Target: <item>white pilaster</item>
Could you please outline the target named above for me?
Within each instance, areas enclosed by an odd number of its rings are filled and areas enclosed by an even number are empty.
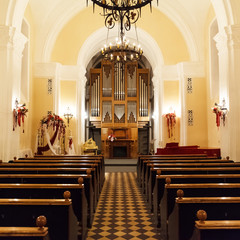
[[[186,83],[185,79],[186,77],[184,73],[184,67],[183,63],[179,63],[178,66],[179,84],[179,88],[180,94],[179,92],[180,100],[181,111],[180,126],[180,142],[179,144],[184,146],[185,145],[187,144],[187,118],[186,99]]]
[[[77,83],[77,122],[78,120],[77,124],[78,128],[77,129],[78,133],[77,140],[78,149],[77,147],[77,153],[81,153],[81,147],[82,145],[85,141],[85,87],[87,79],[85,75],[86,73],[86,69],[81,67],[79,69],[79,75]]]
[[[228,41],[227,43],[228,51],[228,62],[226,66],[227,67],[225,76],[227,80],[228,88],[227,87],[229,98],[229,109],[229,113],[227,119],[227,127],[229,128],[228,135],[221,138],[224,139],[227,137],[228,142],[227,147],[222,144],[222,148],[226,155],[230,155],[231,158],[236,161],[240,161],[240,126],[239,122],[240,116],[240,69],[239,65],[240,59],[240,25],[232,25],[225,28],[226,33]]]
[[[155,150],[160,147],[164,147],[163,144],[163,121],[162,123],[163,106],[164,90],[162,76],[162,71],[159,69],[155,69],[153,73],[154,75],[152,79],[153,84],[154,88],[154,127],[153,131],[154,135],[154,139],[156,139],[154,143],[154,148]]]
[[[0,26],[0,82],[1,86],[0,91],[0,106],[1,104],[0,113],[0,156],[1,160],[6,161],[13,159],[14,156],[18,156],[20,143],[19,142],[20,136],[18,127],[14,132],[13,130],[13,111],[14,105],[16,99],[20,100],[21,73],[22,55],[23,50],[25,44],[27,40],[26,37],[16,30],[15,28],[6,26]]]
[[[220,31],[214,38],[218,52],[219,62],[219,102],[218,102],[221,106],[223,99],[226,101],[227,108],[229,105],[229,80],[230,68],[228,43],[228,39],[227,35],[224,31]],[[229,123],[229,115],[228,113],[227,120],[225,126],[221,126],[219,130],[220,132],[220,143],[221,153],[222,157],[226,157],[230,153],[229,145],[230,147],[230,133],[228,129]]]

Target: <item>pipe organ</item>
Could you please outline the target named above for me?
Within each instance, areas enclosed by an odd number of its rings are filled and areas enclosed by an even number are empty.
[[[137,62],[111,62],[102,60],[101,68],[95,68],[90,70],[89,111],[91,124],[98,128],[101,128],[102,151],[107,158],[108,156],[108,136],[116,132],[121,133],[117,129],[125,132],[116,137],[117,141],[129,140],[133,140],[133,149],[136,155],[138,152],[137,145],[138,137],[138,130],[149,123],[150,108],[149,70],[145,69],[139,68]],[[130,157],[135,157],[134,154]]]

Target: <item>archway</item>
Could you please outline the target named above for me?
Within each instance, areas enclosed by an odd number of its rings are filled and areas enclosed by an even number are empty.
[[[153,95],[157,96],[153,104],[154,108],[159,109],[155,113],[154,124],[154,128],[153,130],[155,134],[154,138],[157,139],[157,144],[162,137],[162,127],[161,129],[162,122],[161,118],[162,112],[161,102],[158,96],[161,95],[162,88],[161,87],[162,85],[161,70],[164,65],[163,57],[161,51],[159,47],[155,41],[151,36],[141,29],[138,29],[139,42],[144,50],[144,59],[141,64],[146,67],[151,69],[151,77],[152,87],[154,92]],[[106,41],[107,31],[105,28],[101,28],[90,36],[84,43],[79,53],[78,58],[78,65],[81,70],[82,68],[78,92],[81,96],[78,101],[78,108],[81,114],[85,114],[85,106],[83,105],[83,101],[85,102],[86,93],[83,90],[83,86],[85,86],[87,81],[86,73],[91,65],[93,67],[98,56],[99,51]],[[79,142],[86,138],[85,133],[85,120],[80,120],[78,126],[78,130]],[[110,41],[114,39],[117,35],[117,30],[112,29],[109,33],[108,40]],[[131,31],[127,33],[127,38],[131,40],[135,39],[135,31]],[[154,110],[152,108],[152,113]]]

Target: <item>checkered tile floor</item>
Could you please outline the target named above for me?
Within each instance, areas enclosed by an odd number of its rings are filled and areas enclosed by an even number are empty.
[[[114,172],[112,173],[106,173],[106,178],[99,201],[96,213],[94,218],[93,227],[89,231],[87,240],[98,239],[120,239],[124,240],[127,239],[160,239],[160,236],[157,231],[152,222],[152,215],[150,214],[136,181],[136,172]]]

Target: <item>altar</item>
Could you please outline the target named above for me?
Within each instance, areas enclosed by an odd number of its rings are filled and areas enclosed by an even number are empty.
[[[109,158],[132,158],[131,153],[131,147],[134,141],[130,139],[117,139],[113,141],[108,140],[107,143],[109,146]]]

